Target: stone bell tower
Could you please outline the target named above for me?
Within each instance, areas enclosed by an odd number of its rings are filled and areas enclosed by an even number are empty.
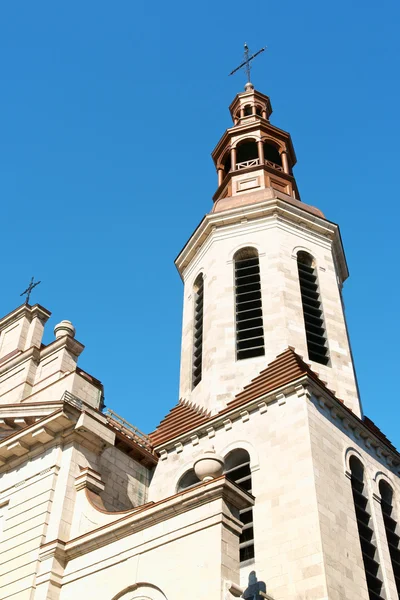
[[[247,83],[244,92],[238,94],[229,107],[233,123],[225,132],[212,153],[218,176],[218,186],[213,198],[214,205],[194,232],[175,261],[184,283],[184,299],[180,391],[181,398],[213,414],[224,407],[240,390],[280,353],[290,346],[305,360],[335,394],[357,415],[362,415],[341,297],[342,284],[349,275],[338,226],[325,218],[321,211],[301,201],[293,171],[296,157],[290,134],[269,123],[272,109],[269,97],[255,90],[253,84]]]

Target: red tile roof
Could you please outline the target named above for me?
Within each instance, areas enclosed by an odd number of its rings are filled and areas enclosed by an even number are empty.
[[[311,369],[293,349],[289,347],[274,360],[237,395],[225,408],[215,415],[185,401],[180,401],[163,420],[154,432],[149,435],[154,448],[159,445],[206,422],[245,404],[301,377],[307,375],[326,389],[325,385]],[[326,390],[331,394],[333,394],[330,390]]]
[[[154,432],[150,433],[149,436],[154,447],[191,429],[208,421],[211,417],[211,413],[188,402],[180,400],[177,404],[161,422]]]
[[[221,413],[227,412],[258,398],[303,376],[307,375],[328,391],[332,395],[332,391],[328,390],[324,382],[320,380],[318,376],[302,358],[290,347],[280,354],[243,389],[227,406]]]

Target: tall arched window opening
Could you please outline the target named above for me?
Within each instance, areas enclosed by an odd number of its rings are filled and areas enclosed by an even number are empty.
[[[236,326],[236,356],[237,360],[265,355],[265,353],[261,290],[260,270],[258,252],[253,248],[246,248],[239,251],[234,257],[235,271]]]
[[[247,139],[242,141],[237,145],[236,150],[236,166],[238,169],[245,168],[248,166],[252,166],[253,161],[258,161],[259,156],[258,153],[258,147],[256,141],[251,139]]]
[[[252,480],[250,466],[250,457],[247,451],[243,449],[236,449],[229,453],[225,459],[225,474],[227,478],[234,482],[245,491],[252,493]],[[240,558],[241,563],[254,559],[255,554],[254,543],[253,511],[251,507],[240,511],[240,519],[243,524],[243,529],[239,540]]]
[[[385,480],[380,480],[379,489],[381,496],[381,506],[387,539],[397,591],[400,599],[400,538],[397,532],[399,530],[393,505],[393,491],[390,485]]]
[[[267,142],[264,142],[263,146],[264,150],[264,154],[265,160],[269,161],[277,165],[282,166],[282,161],[281,156],[278,150],[274,145]]]
[[[329,364],[329,352],[327,342],[326,331],[318,282],[318,277],[313,257],[306,252],[300,251],[297,255],[297,263],[302,302],[308,351],[309,359],[324,365]]]
[[[364,478],[364,468],[358,457],[352,456],[350,459],[351,483],[359,536],[365,572],[368,590],[370,600],[378,600],[382,598],[381,594],[383,585],[379,576],[380,568],[377,551],[374,538],[371,515],[368,509],[368,498],[366,492]]]
[[[193,290],[194,294],[194,317],[193,340],[193,351],[192,374],[192,388],[196,387],[202,378],[203,340],[203,317],[204,287],[203,275],[201,273],[196,279]]]

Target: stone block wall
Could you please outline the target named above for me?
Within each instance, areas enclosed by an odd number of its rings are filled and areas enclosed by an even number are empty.
[[[323,236],[300,225],[296,225],[274,215],[256,220],[215,228],[184,272],[184,300],[180,390],[180,397],[215,412],[221,409],[272,360],[290,345],[307,361],[308,355],[297,267],[296,255],[299,250],[306,250],[315,258],[325,319],[330,357],[330,366],[311,363],[323,380],[359,415],[360,411],[357,389],[336,271],[333,257],[332,242],[329,235]],[[265,342],[265,356],[236,361],[235,323],[234,254],[240,249],[247,246],[255,247],[259,253]],[[200,271],[204,276],[203,373],[202,381],[192,390],[191,376],[193,348],[193,284]]]

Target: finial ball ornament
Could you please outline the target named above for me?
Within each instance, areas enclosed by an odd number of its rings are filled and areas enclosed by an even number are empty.
[[[214,479],[222,475],[224,468],[224,459],[214,451],[214,447],[210,450],[207,450],[201,453],[195,460],[193,466],[195,473],[200,480],[204,482]]]
[[[68,320],[63,320],[54,327],[54,332],[56,339],[67,335],[73,338],[75,337],[75,332],[76,332],[75,328],[72,323]]]
[[[254,90],[254,86],[251,82],[247,82],[245,86],[245,90],[246,92]]]

